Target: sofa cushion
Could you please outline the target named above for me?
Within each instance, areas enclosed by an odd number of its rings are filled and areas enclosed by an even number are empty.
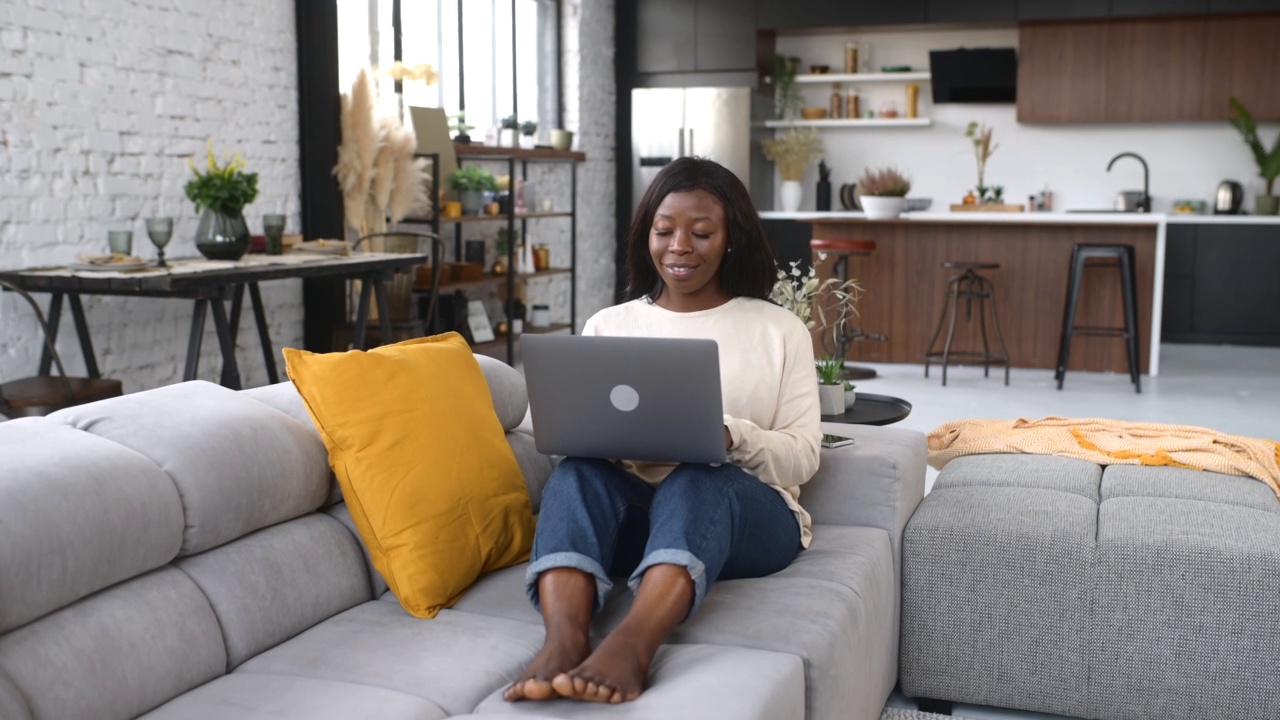
[[[360,538],[359,533],[344,501],[326,508],[324,512],[339,522],[349,533],[356,543],[360,551],[369,581],[371,598],[381,598],[388,590],[388,586],[381,574],[373,564],[367,547]],[[390,598],[394,601],[398,601],[393,594]]]
[[[175,556],[182,542],[183,516],[179,495],[168,475],[145,457],[123,446],[44,418],[29,418],[0,423],[0,569],[0,632],[13,629],[115,583],[162,566]]]
[[[173,700],[138,720],[441,720],[449,715],[435,704],[416,696],[366,685],[285,675],[261,675],[249,673],[235,673],[216,679]]]
[[[524,479],[529,496],[532,510],[535,514],[539,512],[542,493],[554,467],[552,459],[538,451],[533,436],[517,430],[506,432],[506,439],[516,459]]]
[[[531,624],[443,609],[431,622],[414,618],[394,602],[371,601],[335,616],[292,639],[245,662],[235,672],[290,675],[347,682],[397,691],[430,700],[452,715],[470,711],[494,690],[507,686],[542,646],[543,628]]]
[[[179,561],[176,566],[191,577],[207,597],[219,621],[226,646],[228,669],[326,619],[373,598],[358,542],[335,519],[323,514],[314,514],[259,531],[215,549]]]
[[[1280,718],[1280,688],[1259,678],[1275,678],[1280,619],[1275,610],[1280,593],[1280,506],[1269,487],[1253,479],[1184,469],[1110,466],[1103,475],[1103,501],[1099,509],[1098,554],[1090,661],[1094,701],[1089,710],[1095,716],[1155,720],[1169,717]]]
[[[31,720],[30,712],[19,690],[10,678],[0,671],[0,718],[7,720]]]
[[[1028,488],[1074,494],[1097,503],[1100,497],[1101,467],[1093,462],[1066,457],[1022,454],[990,454],[959,457],[948,463],[945,472],[938,477],[933,488],[979,487]]]
[[[34,718],[121,720],[134,717],[225,673],[226,659],[221,633],[212,610],[198,587],[180,570],[165,568],[122,583],[0,637],[0,672],[8,675],[24,697]]]
[[[497,359],[477,354],[476,359],[488,386],[495,410],[504,431],[512,431],[520,425],[528,411],[528,397],[524,377],[516,370],[509,365]]]
[[[180,556],[202,552],[259,529],[316,510],[327,495],[326,452],[312,431],[283,413],[232,390],[202,381],[191,381],[51,413],[50,418],[133,449],[164,469],[171,477],[181,497],[186,523]]]
[[[831,531],[830,526],[815,526],[812,550],[802,551],[787,569],[766,578],[720,581],[713,585],[698,613],[676,628],[668,642],[674,644],[708,644],[767,650],[798,655],[804,660],[806,696],[805,706],[812,718],[876,718],[894,685],[894,667],[885,660],[894,656],[896,635],[888,619],[894,617],[897,594],[890,540],[884,531],[868,528],[844,528],[849,532]],[[633,603],[628,592],[605,606],[594,627],[595,634],[604,634],[617,625]]]
[[[968,456],[951,462],[908,524],[904,538],[901,685],[907,695],[1085,716],[1088,688],[1089,627],[1098,507],[1095,499],[1101,475],[1099,466],[1068,458],[1041,457],[1043,476],[1035,463],[998,463],[984,481],[980,466],[962,465],[970,474],[951,484],[947,475]],[[1077,464],[1082,477],[1072,481],[1061,474],[1064,463]],[[988,461],[1014,459],[1022,456],[982,456]],[[1020,486],[1002,486],[1005,480]]]
[[[683,645],[666,645],[659,649],[651,667],[649,686],[635,701],[609,706],[563,699],[545,702],[507,702],[502,697],[502,689],[496,690],[475,709],[475,717],[491,720],[496,716],[525,717],[551,717],[575,720],[607,717],[611,720],[796,720],[805,719],[804,667],[799,657],[791,654],[712,645],[687,644]]]
[[[429,618],[456,600],[480,574],[528,559],[535,524],[523,478],[495,413],[482,372],[466,341],[455,332],[362,351],[320,354],[285,348],[287,368],[321,434],[352,518],[378,570],[402,604],[414,616]]]

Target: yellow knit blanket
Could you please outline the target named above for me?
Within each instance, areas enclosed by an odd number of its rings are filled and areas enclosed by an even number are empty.
[[[1169,466],[1211,471],[1219,473],[1253,477],[1269,485],[1280,500],[1280,442],[1230,435],[1199,427],[1090,418],[1084,419],[1047,417],[1039,420],[961,420],[940,425],[928,435],[929,464],[939,470],[949,461],[962,455],[990,453],[1021,453],[1058,455],[1086,460],[1101,464]]]

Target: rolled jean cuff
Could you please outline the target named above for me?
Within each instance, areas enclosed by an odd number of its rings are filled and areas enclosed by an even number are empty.
[[[596,582],[596,599],[592,614],[599,612],[603,607],[608,594],[613,584],[600,564],[588,556],[573,552],[556,552],[541,557],[530,563],[526,570],[525,587],[526,593],[530,601],[540,613],[541,607],[538,596],[538,580],[540,575],[547,570],[562,568],[571,568],[592,575]]]
[[[695,584],[695,596],[689,612],[684,619],[691,617],[695,614],[704,599],[707,589],[706,571],[704,563],[689,551],[678,549],[659,549],[646,555],[628,580],[628,585],[633,593],[637,591],[641,583],[644,573],[651,567],[658,564],[670,564],[685,567]]]

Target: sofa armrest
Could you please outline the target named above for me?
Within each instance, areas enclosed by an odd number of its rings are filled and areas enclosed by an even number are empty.
[[[829,524],[882,528],[889,534],[895,557],[895,567],[900,569],[903,529],[924,495],[927,450],[925,436],[918,431],[857,425],[841,425],[834,433],[854,438],[855,444],[821,450],[819,471],[801,490],[801,504],[810,514],[815,525]]]

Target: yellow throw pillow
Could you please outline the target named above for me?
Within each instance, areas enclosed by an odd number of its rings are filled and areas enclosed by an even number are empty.
[[[285,348],[287,372],[304,400],[326,446],[350,513],[375,565],[405,609],[414,616],[428,618],[455,603],[479,575],[529,559],[535,521],[523,477],[495,411],[485,378],[466,341],[455,332],[362,351],[321,354]]]

